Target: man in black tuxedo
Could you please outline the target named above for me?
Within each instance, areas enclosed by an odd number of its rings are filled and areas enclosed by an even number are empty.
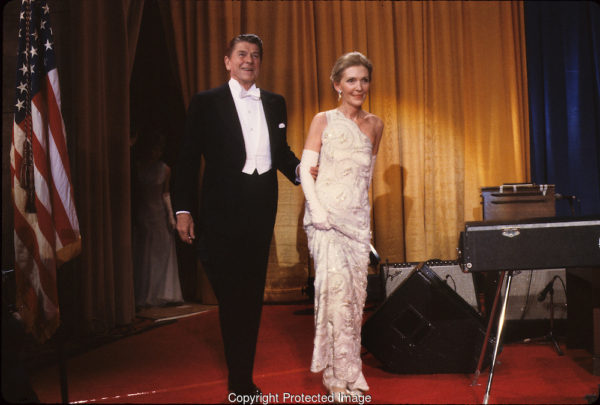
[[[190,102],[182,147],[177,165],[173,191],[174,208],[177,213],[177,230],[181,239],[190,244],[197,238],[198,251],[218,301],[221,329],[229,375],[228,379],[229,391],[238,394],[256,394],[261,392],[253,381],[252,374],[264,291],[269,250],[276,216],[278,192],[277,169],[295,184],[299,184],[297,169],[299,162],[286,141],[287,115],[284,97],[256,87],[255,81],[259,73],[262,59],[262,41],[257,35],[243,33],[232,40],[224,60],[226,69],[230,72],[230,81],[222,86],[196,94]],[[205,161],[199,217],[195,227],[191,214],[202,155]]]

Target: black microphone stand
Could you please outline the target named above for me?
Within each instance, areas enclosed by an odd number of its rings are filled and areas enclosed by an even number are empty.
[[[546,288],[548,288],[547,293],[550,297],[550,329],[548,334],[543,337],[539,338],[531,339],[525,339],[524,342],[526,343],[540,341],[550,342],[559,356],[563,356],[564,354],[559,345],[558,342],[553,333],[554,329],[554,290],[553,286],[555,279],[559,276],[555,276]],[[543,301],[545,299],[544,290],[540,295],[539,301]]]
[[[554,327],[554,290],[553,288],[549,291],[550,299],[550,329],[549,334],[545,337],[548,341],[552,343],[558,355],[560,356],[564,355],[553,333]]]

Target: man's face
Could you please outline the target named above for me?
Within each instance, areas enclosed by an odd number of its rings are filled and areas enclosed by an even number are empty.
[[[259,74],[261,62],[259,46],[248,42],[239,42],[234,47],[231,53],[231,56],[225,56],[224,60],[226,69],[230,72],[231,78],[236,79],[244,88],[249,89],[256,80]]]

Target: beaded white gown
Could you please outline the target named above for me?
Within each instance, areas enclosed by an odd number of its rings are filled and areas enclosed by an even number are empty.
[[[338,388],[367,391],[369,387],[362,373],[361,348],[361,329],[363,309],[365,303],[371,234],[370,225],[370,209],[368,191],[372,173],[373,149],[371,140],[361,131],[355,122],[347,118],[338,110],[326,111],[327,125],[321,136],[322,143],[319,160],[319,171],[315,186],[317,198],[328,214],[328,220],[333,228],[325,231],[313,228],[309,209],[305,209],[304,226],[308,239],[308,247],[315,264],[315,336],[311,372],[323,372],[323,383],[327,389]]]

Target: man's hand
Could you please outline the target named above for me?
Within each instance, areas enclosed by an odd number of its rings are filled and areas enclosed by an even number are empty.
[[[176,217],[177,219],[176,228],[180,238],[184,243],[191,244],[195,238],[194,227],[194,223],[192,217],[189,213],[179,213]]]

